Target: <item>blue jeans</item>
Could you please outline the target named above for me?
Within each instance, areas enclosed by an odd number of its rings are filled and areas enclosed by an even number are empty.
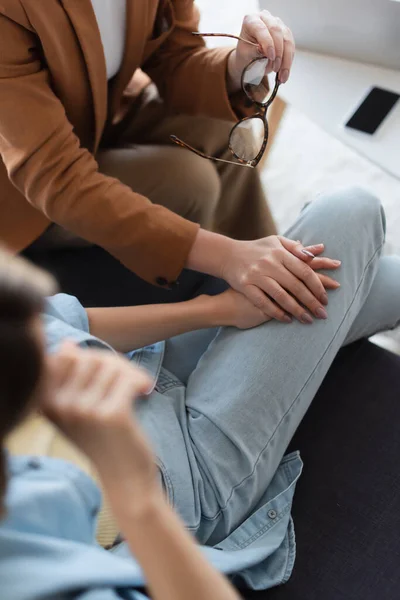
[[[356,188],[323,196],[305,208],[297,221],[286,233],[287,237],[301,240],[306,245],[324,241],[327,256],[342,260],[342,267],[334,274],[342,288],[329,294],[328,321],[317,320],[310,326],[294,322],[290,326],[273,321],[251,330],[241,331],[233,328],[195,332],[168,341],[161,374],[156,390],[139,408],[140,419],[152,441],[170,500],[187,525],[203,543],[215,543],[222,539],[255,510],[278,468],[292,437],[313,399],[340,347],[355,340],[395,326],[400,322],[400,259],[396,257],[381,257],[385,231],[385,219],[380,203],[376,198],[361,189]]]

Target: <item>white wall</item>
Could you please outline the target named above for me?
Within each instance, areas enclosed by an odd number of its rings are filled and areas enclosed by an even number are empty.
[[[327,53],[367,63],[372,63],[396,69],[400,69],[400,3],[387,0],[260,0],[260,5],[281,17],[293,30],[298,47],[314,51]]]
[[[204,32],[218,32],[239,34],[243,18],[245,14],[254,12],[258,10],[258,0],[195,0],[202,13],[201,28]],[[220,40],[216,39],[209,39],[210,45],[227,45],[228,40]]]

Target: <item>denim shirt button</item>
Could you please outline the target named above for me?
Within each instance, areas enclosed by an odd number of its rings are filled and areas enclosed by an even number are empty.
[[[277,516],[277,512],[275,510],[271,509],[272,510],[269,510],[267,514],[270,519],[275,519]]]
[[[41,468],[41,464],[39,459],[37,458],[30,458],[28,462],[28,467],[32,469],[36,469],[37,470]]]

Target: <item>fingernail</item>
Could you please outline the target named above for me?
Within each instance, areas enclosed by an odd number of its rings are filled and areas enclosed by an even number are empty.
[[[333,263],[335,266],[340,266],[342,264],[340,260],[334,260]]]
[[[279,72],[282,62],[282,61],[281,57],[277,57],[275,60],[274,65],[274,70],[275,72]]]
[[[273,47],[271,45],[268,49],[267,53],[267,57],[272,61],[276,60],[275,59],[275,51]]]
[[[312,324],[313,322],[313,320],[311,316],[307,313],[303,313],[303,314],[301,317],[301,322],[305,324]]]
[[[324,248],[324,244],[320,243],[321,244],[318,244],[314,247],[320,248]]]
[[[321,308],[318,308],[315,313],[318,318],[321,319],[327,319],[328,317],[328,315],[325,309]]]
[[[281,73],[279,77],[279,79],[281,83],[285,83],[288,81],[289,75],[289,71],[288,69],[284,69]]]
[[[284,322],[290,324],[288,323],[292,323],[292,318],[290,316],[286,315],[284,315],[283,320]]]
[[[342,286],[341,285],[339,282],[335,281],[334,284],[335,282],[335,287],[336,289]]]
[[[324,292],[321,296],[321,301],[324,305],[328,305],[328,295],[325,293]]]
[[[301,252],[305,255],[311,258],[315,258],[315,255],[309,251],[304,249],[302,249]]]

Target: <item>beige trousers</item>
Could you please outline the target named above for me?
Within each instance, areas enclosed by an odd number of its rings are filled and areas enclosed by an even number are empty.
[[[155,87],[152,83],[144,91],[124,120],[107,136],[96,158],[102,173],[116,178],[136,191],[146,196],[154,203],[162,205],[188,219],[198,223],[204,228],[238,239],[257,239],[277,232],[260,179],[259,170],[209,161],[173,144],[169,136],[173,133],[206,154],[231,160],[232,156],[228,148],[229,134],[233,123],[202,117],[193,117],[181,115],[168,115]],[[82,246],[87,243],[53,224],[33,246],[42,249],[54,247]],[[283,113],[284,103],[277,99],[269,111],[269,149]]]
[[[140,108],[127,116],[111,139],[97,157],[102,172],[117,178],[134,190],[148,197],[152,202],[165,206],[188,219],[201,224],[205,228],[239,239],[253,239],[276,233],[275,227],[262,186],[258,170],[212,162],[174,145],[170,140],[170,134],[175,134],[191,145],[211,156],[233,159],[228,147],[229,135],[232,123],[202,117],[168,116],[154,86],[150,85],[145,91]],[[273,135],[275,124],[271,122],[270,127]]]

